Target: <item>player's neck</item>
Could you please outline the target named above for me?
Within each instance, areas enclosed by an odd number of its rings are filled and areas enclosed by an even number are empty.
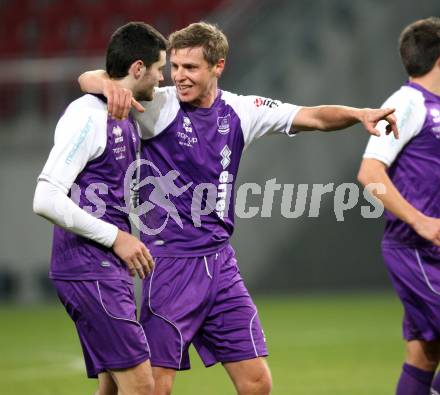
[[[202,108],[211,108],[211,107],[214,103],[216,99],[218,94],[218,89],[216,84],[215,88],[211,88],[206,94],[198,98],[192,102],[189,103],[195,107]]]
[[[129,89],[129,90],[133,91],[134,86],[135,82],[130,76],[128,76],[118,79],[112,79],[116,84],[123,88]]]
[[[440,72],[431,72],[419,77],[410,78],[410,81],[416,83],[424,88],[430,92],[435,94],[436,95],[440,96]]]

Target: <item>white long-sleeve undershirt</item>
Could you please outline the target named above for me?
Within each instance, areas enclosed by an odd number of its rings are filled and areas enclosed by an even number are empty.
[[[34,196],[33,207],[34,212],[66,230],[95,241],[109,248],[112,246],[117,236],[118,228],[114,225],[97,218],[82,209],[70,199],[62,189],[51,183],[45,180],[40,180],[37,185]]]
[[[55,141],[46,163],[38,179],[33,205],[34,212],[67,230],[97,242],[107,247],[111,247],[117,236],[118,228],[114,225],[95,217],[81,208],[71,199],[67,195],[77,177],[85,167],[89,161],[94,160],[102,154],[106,146],[107,136],[107,109],[105,104],[92,95],[85,95],[69,105],[65,112],[58,122],[55,133]]]

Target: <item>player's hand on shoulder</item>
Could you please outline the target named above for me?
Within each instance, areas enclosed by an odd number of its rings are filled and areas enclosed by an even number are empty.
[[[361,110],[362,112],[360,120],[363,125],[369,134],[376,136],[381,136],[380,132],[377,128],[378,121],[385,120],[387,123],[386,129],[385,131],[387,136],[391,131],[396,139],[400,138],[397,126],[397,120],[394,114],[395,110],[394,108],[390,108],[372,109],[366,108]]]
[[[124,261],[127,266],[131,276],[135,276],[137,273],[141,279],[144,279],[154,267],[154,261],[147,247],[136,237],[126,232],[119,230],[115,241],[112,247],[115,254]]]
[[[423,215],[414,223],[413,228],[420,236],[431,242],[436,246],[440,247],[440,218],[434,218]]]
[[[106,78],[103,82],[103,93],[107,100],[108,111],[110,115],[114,118],[119,120],[126,119],[132,106],[139,112],[143,112],[144,108],[139,102],[134,99],[132,91],[119,85],[114,81]]]

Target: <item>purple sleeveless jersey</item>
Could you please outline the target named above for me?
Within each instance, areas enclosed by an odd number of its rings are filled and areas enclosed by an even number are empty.
[[[106,104],[102,98],[93,100],[100,100],[105,114],[100,113],[99,117],[91,116],[83,131],[86,136],[88,127],[95,133],[103,133],[102,129],[106,129],[106,136],[105,147],[99,156],[88,162],[76,179],[68,195],[82,208],[104,221],[115,225],[120,229],[127,232],[131,231],[128,212],[120,209],[127,206],[127,196],[129,185],[124,187],[125,176],[130,165],[135,161],[139,144],[139,135],[136,123],[131,117],[127,120],[117,121],[107,117]],[[50,278],[62,280],[82,280],[115,279],[125,278],[131,280],[125,265],[109,248],[57,226],[54,230],[50,274]],[[81,149],[80,145],[87,143],[80,140],[73,144],[71,154],[66,157],[65,162],[75,160],[76,150]]]
[[[398,156],[389,169],[389,177],[405,199],[416,208],[428,216],[439,218],[440,212],[440,97],[426,90],[417,84],[409,83],[405,85],[420,92],[423,96],[426,115],[420,131],[400,152]],[[387,220],[383,240],[385,244],[392,244],[396,242],[414,246],[431,244],[422,238],[408,225],[387,211],[385,215]]]

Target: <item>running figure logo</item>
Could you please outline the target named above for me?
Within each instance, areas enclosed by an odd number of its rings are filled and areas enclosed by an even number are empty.
[[[175,181],[180,175],[179,171],[173,170],[164,175],[161,172],[153,163],[147,160],[141,159],[131,164],[125,176],[125,185],[130,185],[130,180],[137,179],[133,188],[135,193],[138,193],[139,189],[151,184],[153,187],[148,199],[141,204],[131,208],[118,208],[124,211],[130,211],[131,218],[140,231],[149,235],[156,235],[164,229],[170,217],[178,224],[180,228],[183,228],[183,224],[176,207],[170,199],[170,196],[177,197],[181,195],[190,188],[192,182],[180,187],[176,185]],[[161,225],[153,229],[149,227],[142,221],[141,217],[147,214],[156,207],[162,208],[166,213],[166,217]],[[147,165],[152,169],[157,176],[150,175],[139,181],[139,173],[141,165]],[[130,188],[125,188],[125,203],[130,202]]]

